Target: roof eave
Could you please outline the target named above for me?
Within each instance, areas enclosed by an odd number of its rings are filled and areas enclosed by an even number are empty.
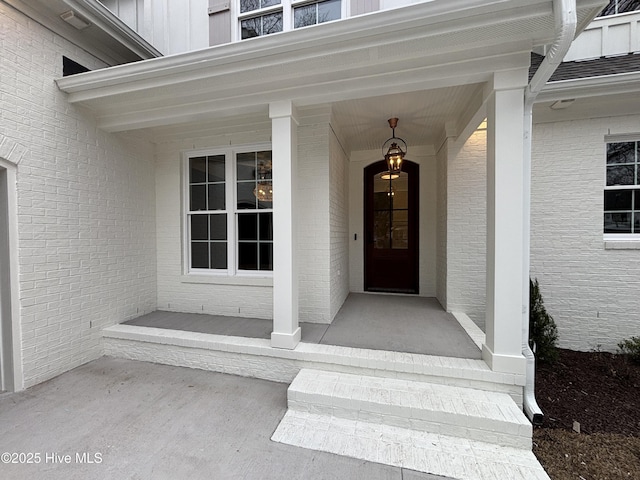
[[[181,72],[186,77],[194,71],[227,64],[238,63],[277,54],[284,54],[328,47],[339,48],[347,40],[353,45],[372,46],[383,42],[381,34],[401,33],[413,26],[432,29],[431,35],[437,26],[444,34],[447,28],[452,31],[462,28],[469,28],[498,21],[495,14],[505,5],[514,6],[511,14],[541,18],[551,14],[551,0],[530,0],[526,3],[519,0],[451,0],[446,2],[423,2],[396,9],[375,12],[309,28],[300,29],[213,47],[143,62],[132,63],[63,78],[57,81],[59,88],[68,93],[86,92],[115,85],[131,84]],[[549,31],[530,42],[544,43],[552,38],[553,31]],[[91,97],[91,94],[78,96],[77,101]],[[502,21],[509,19],[504,15],[498,19]],[[327,36],[327,28],[331,28],[331,34]]]
[[[103,5],[98,0],[63,0],[64,3],[85,17],[95,25],[115,39],[142,59],[150,59],[163,56],[163,54]]]
[[[640,92],[640,72],[624,73],[566,80],[551,82],[548,83],[536,99],[536,103],[552,102],[565,99],[576,98],[581,98],[629,93]]]

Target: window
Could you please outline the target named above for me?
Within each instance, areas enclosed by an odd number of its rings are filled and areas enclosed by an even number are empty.
[[[240,0],[238,18],[240,26],[240,38],[245,39],[267,35],[285,30],[309,26],[340,19],[343,14],[341,0],[328,0],[316,2],[305,0]]]
[[[265,270],[269,271],[273,269],[273,233],[272,202],[271,151],[257,151],[259,152],[241,153],[237,154],[237,201],[238,249],[238,270]],[[270,210],[265,213],[261,210]]]
[[[186,161],[187,174],[186,197],[186,226],[187,262],[190,272],[202,273],[216,271],[229,274],[273,270],[273,240],[271,151],[264,149],[250,151],[231,151],[192,155]]]
[[[280,0],[240,0],[240,14],[241,38],[245,39],[269,34],[279,32],[283,30],[283,14]]]
[[[604,16],[615,15],[620,13],[624,13],[633,11],[640,10],[640,0],[611,0],[607,6],[603,10],[600,14],[600,16]]]
[[[294,8],[294,28],[298,28],[322,23],[334,20],[340,19],[341,13],[341,9],[340,0],[329,0],[320,2],[313,3],[297,7]]]
[[[627,141],[623,142],[607,143],[606,176],[606,185],[604,193],[604,234],[640,234],[640,141]]]

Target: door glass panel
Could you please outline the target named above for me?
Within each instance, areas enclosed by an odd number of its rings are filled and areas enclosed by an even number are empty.
[[[405,172],[401,172],[399,178],[395,179],[391,181],[392,185],[392,201],[394,210],[402,209],[407,210],[408,208],[408,174]]]
[[[386,249],[390,248],[390,211],[374,211],[374,249]]]
[[[382,179],[379,174],[375,176],[374,181],[373,207],[374,229],[374,249],[408,249],[408,178],[407,172],[401,172],[398,178],[392,179]]]
[[[408,249],[408,210],[393,210],[393,227],[391,232],[392,238],[391,244],[393,249]]]

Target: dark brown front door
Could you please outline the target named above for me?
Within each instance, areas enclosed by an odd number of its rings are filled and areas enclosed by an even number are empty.
[[[365,291],[408,293],[418,293],[418,182],[419,166],[415,163],[405,160],[399,177],[394,179],[383,179],[381,175],[387,171],[386,161],[380,161],[365,168],[364,176],[365,192]]]

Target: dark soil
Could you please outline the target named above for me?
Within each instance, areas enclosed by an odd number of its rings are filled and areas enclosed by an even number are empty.
[[[537,366],[536,383],[536,394],[538,402],[545,415],[544,425],[534,430],[534,452],[553,480],[595,480],[640,479],[640,366],[633,364],[624,356],[601,352],[577,352],[561,349],[558,361],[553,364],[541,364]]]

